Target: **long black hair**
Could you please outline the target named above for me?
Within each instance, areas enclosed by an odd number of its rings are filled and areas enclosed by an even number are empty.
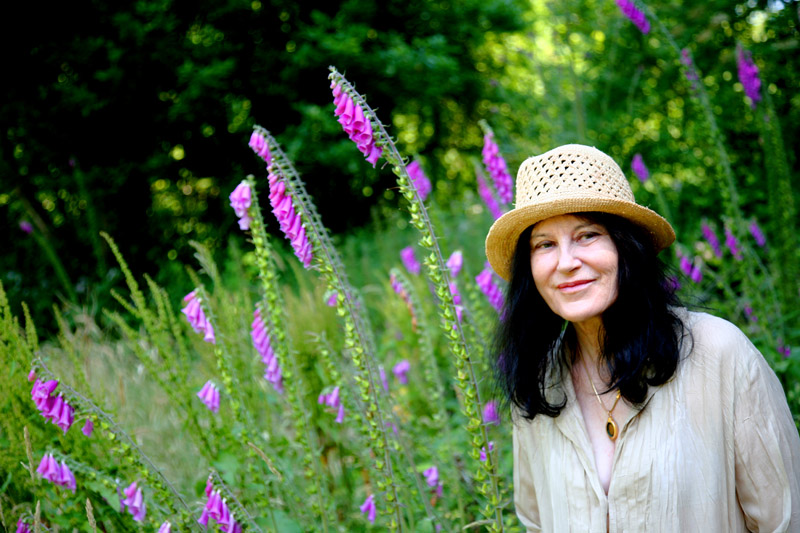
[[[623,397],[632,404],[641,404],[647,395],[648,387],[662,385],[674,376],[680,357],[681,345],[686,335],[686,328],[674,310],[682,304],[667,281],[666,270],[645,230],[624,218],[612,214],[591,212],[574,214],[579,218],[604,226],[617,249],[619,259],[617,280],[618,286],[617,298],[602,315],[601,360],[605,363],[610,374],[610,389],[619,389]],[[550,403],[545,393],[561,368],[572,363],[567,354],[576,354],[577,340],[573,327],[552,311],[536,289],[531,271],[530,244],[532,226],[525,230],[519,238],[513,259],[511,278],[507,288],[505,307],[495,335],[496,373],[497,384],[506,401],[516,406],[523,418],[532,419],[539,413],[556,418],[567,400]]]

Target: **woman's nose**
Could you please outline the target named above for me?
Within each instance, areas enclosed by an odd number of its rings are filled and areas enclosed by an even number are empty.
[[[558,251],[558,263],[557,268],[561,271],[568,272],[580,267],[581,263],[580,259],[575,254],[573,248],[569,243],[568,245],[559,246]]]

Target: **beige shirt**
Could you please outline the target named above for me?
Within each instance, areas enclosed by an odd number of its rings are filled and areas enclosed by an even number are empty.
[[[568,371],[564,371],[560,386],[548,392],[550,402],[566,396],[567,404],[556,419],[539,414],[530,422],[518,417],[514,425],[514,487],[517,514],[528,531],[563,532],[702,532],[784,531],[800,532],[800,440],[779,381],[759,351],[735,325],[707,314],[690,312],[681,315],[694,340],[692,353],[682,358],[673,380],[660,387],[649,387],[648,396],[640,409],[633,408],[625,421],[618,420],[621,430],[616,446],[608,495],[603,490],[595,467],[592,449]]]

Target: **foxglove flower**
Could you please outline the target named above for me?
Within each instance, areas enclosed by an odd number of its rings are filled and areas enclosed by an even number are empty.
[[[20,518],[17,523],[17,527],[15,533],[31,533],[31,529],[30,528],[26,522],[24,522],[22,518]]]
[[[616,4],[624,15],[636,25],[639,30],[644,34],[648,33],[650,29],[650,24],[644,13],[637,8],[633,1],[629,0],[616,0]]]
[[[326,305],[330,307],[335,307],[337,302],[337,298],[338,294],[337,291],[332,291],[326,300]]]
[[[719,241],[716,235],[711,227],[707,223],[703,222],[702,227],[702,232],[704,237],[707,241],[711,247],[716,257],[722,258],[723,254]]]
[[[305,268],[309,268],[313,258],[312,247],[303,224],[301,215],[297,213],[291,195],[286,193],[286,183],[278,174],[270,173],[268,179],[270,193],[269,198],[273,213],[278,221],[281,230],[289,241],[297,258],[301,261]]]
[[[412,318],[412,327],[416,328],[417,321],[412,303],[409,295],[403,285],[399,280],[393,271],[390,275],[390,283],[393,290],[399,295],[406,305]],[[410,247],[406,249],[411,251],[412,258],[415,263],[417,259],[413,259],[413,249]],[[416,263],[418,268],[420,267],[419,263]],[[402,258],[402,251],[401,256]]]
[[[374,495],[369,495],[365,500],[363,504],[359,508],[362,514],[366,514],[368,520],[372,523],[374,523],[376,516],[376,508]]]
[[[283,393],[282,372],[277,358],[271,345],[271,339],[266,330],[266,326],[262,318],[260,307],[254,311],[254,319],[251,325],[251,336],[253,344],[260,356],[265,366],[265,371],[264,378],[271,383],[274,389],[279,393]]]
[[[480,457],[480,461],[485,462],[487,459],[487,453],[486,448],[485,446],[481,448]],[[489,450],[488,450],[490,454],[494,449],[494,443],[493,441],[489,441],[488,446]]]
[[[206,504],[198,521],[201,525],[207,526],[210,519],[216,520],[220,527],[220,530],[226,533],[241,533],[242,529],[240,524],[236,522],[235,518],[228,507],[226,502],[221,496],[219,491],[211,490],[207,495],[208,499]]]
[[[168,521],[164,521],[161,525],[158,530],[157,533],[171,533],[171,523]]]
[[[62,477],[62,471],[60,465],[54,458],[52,454],[45,454],[42,459],[36,471],[42,478],[50,481],[55,484],[60,485]]]
[[[756,221],[752,221],[748,228],[751,234],[759,247],[766,247],[766,239],[762,231]]]
[[[463,264],[463,255],[460,250],[452,253],[448,259],[446,265],[450,271],[451,277],[455,278],[460,272],[462,268]]]
[[[19,222],[19,226],[20,230],[29,235],[33,233],[33,227],[31,223],[23,220]]]
[[[484,166],[492,179],[498,194],[500,201],[506,204],[510,203],[512,199],[512,191],[513,181],[511,176],[508,171],[506,163],[499,151],[498,147],[494,140],[494,134],[490,132],[484,135],[484,144],[482,152]]]
[[[34,384],[31,394],[34,402],[44,418],[57,425],[66,434],[74,421],[74,409],[60,394],[56,397],[51,396],[53,392],[58,385],[58,381],[54,380],[43,382],[37,379]]]
[[[449,288],[453,299],[453,303],[455,308],[456,316],[459,323],[462,321],[463,315],[463,310],[462,299],[456,283],[454,280],[449,283]]]
[[[123,507],[127,507],[134,520],[139,522],[143,521],[146,513],[146,507],[143,498],[143,494],[141,488],[137,486],[137,482],[133,481],[124,491],[125,499],[123,499],[121,503]]]
[[[725,244],[731,253],[737,261],[741,261],[743,258],[741,251],[739,247],[738,241],[730,229],[726,226],[725,231],[726,240],[725,238]]]
[[[649,171],[646,166],[640,153],[636,153],[633,157],[631,165],[632,169],[634,173],[641,182],[644,183],[649,179]]]
[[[84,435],[88,437],[92,434],[94,427],[93,421],[91,419],[87,419],[81,431],[82,431]]]
[[[340,389],[337,385],[329,394],[320,394],[318,398],[318,403],[337,410],[337,416],[335,420],[336,422],[341,424],[344,420],[345,411],[344,410],[344,406],[341,402],[340,395]]]
[[[477,178],[479,195],[487,206],[491,215],[496,219],[500,218],[503,214],[503,211],[500,207],[491,189],[482,176],[478,173]]]
[[[69,468],[62,459],[60,469],[59,484],[66,487],[74,492],[76,491],[76,481],[74,476]]]
[[[416,258],[414,250],[412,246],[409,246],[403,249],[402,249],[400,253],[401,259],[405,267],[411,274],[418,275],[421,270],[421,265]]]
[[[503,309],[504,299],[501,289],[495,284],[491,267],[485,267],[475,279],[478,286],[487,298],[490,304],[496,309],[498,313]]]
[[[209,409],[214,413],[218,413],[220,402],[219,392],[215,385],[209,380],[205,384],[197,395]]]
[[[331,86],[336,108],[334,113],[344,130],[373,167],[382,154],[382,148],[375,145],[372,126],[360,105],[338,84],[332,81]]]
[[[497,410],[497,403],[493,400],[486,403],[483,409],[483,420],[485,424],[490,425],[499,425],[499,416]]]
[[[756,322],[758,321],[758,317],[754,314],[754,311],[750,305],[745,305],[744,308],[744,312],[748,320],[752,322]]]
[[[216,343],[214,330],[213,326],[205,315],[200,300],[197,295],[197,291],[193,290],[182,299],[188,304],[181,310],[192,328],[195,332],[204,334],[204,341],[214,344]]]
[[[737,46],[737,66],[739,79],[743,86],[745,94],[750,100],[751,108],[755,109],[756,105],[761,99],[761,81],[759,77],[759,70],[753,61],[750,52],[745,50],[741,46]]]
[[[249,229],[251,220],[248,211],[252,204],[251,189],[247,182],[248,181],[242,181],[233,191],[229,196],[230,204],[239,220],[239,225],[240,229],[245,230]]]
[[[695,283],[699,283],[702,279],[702,272],[699,265],[693,263],[688,257],[681,255],[679,264],[681,271]]]
[[[430,181],[424,173],[419,162],[415,160],[406,167],[409,177],[413,183],[419,194],[422,201],[426,199],[432,188]]]
[[[392,369],[393,374],[394,374],[396,379],[402,384],[408,384],[408,377],[407,375],[410,369],[410,364],[408,360],[403,359],[395,365]]]
[[[27,378],[29,382],[35,381],[36,377],[35,369],[31,369],[31,370],[29,373]]]
[[[250,148],[269,165],[271,162],[271,156],[268,144],[268,142],[264,136],[257,131],[254,131],[251,136],[249,143]]]
[[[783,340],[779,338],[778,343],[778,352],[785,358],[789,358],[791,355],[791,347],[783,344]]]
[[[427,484],[435,490],[437,496],[442,496],[442,489],[443,485],[439,478],[438,468],[434,466],[427,469],[423,472],[423,475]]]
[[[699,79],[688,49],[685,48],[681,50],[681,54],[680,61],[684,66],[686,70],[685,74],[687,79],[690,83],[693,90],[697,89],[697,83]]]

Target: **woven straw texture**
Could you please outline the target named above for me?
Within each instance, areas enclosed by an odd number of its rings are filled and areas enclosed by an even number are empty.
[[[510,278],[511,263],[519,235],[528,227],[549,217],[571,213],[596,211],[619,215],[645,228],[649,233],[658,252],[667,247],[675,240],[674,231],[668,222],[652,210],[637,204],[629,184],[620,168],[613,159],[595,148],[581,145],[565,145],[526,160],[520,167],[517,175],[515,208],[498,219],[491,228],[486,240],[486,255],[495,272],[506,280]]]

